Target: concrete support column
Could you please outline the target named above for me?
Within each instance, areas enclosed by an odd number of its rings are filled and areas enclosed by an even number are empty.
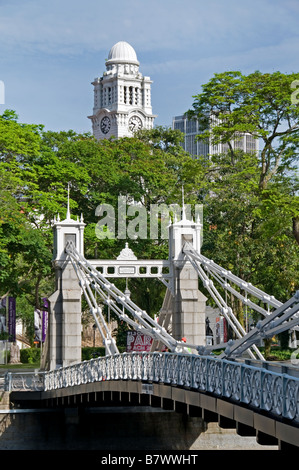
[[[62,314],[62,365],[67,366],[77,362],[81,362],[81,289],[79,285],[77,276],[72,265],[69,261],[62,268],[60,272],[61,278],[61,285],[60,286],[63,309]]]
[[[171,270],[172,276],[172,335],[179,341],[185,336],[186,342],[197,346],[206,344],[205,312],[206,308],[206,297],[198,290],[198,274],[191,264],[185,257],[182,251],[184,244],[188,241],[199,253],[201,245],[201,223],[199,219],[195,222],[186,218],[185,210],[183,205],[183,211],[182,218],[179,222],[175,222],[169,226],[169,259],[172,264]]]
[[[48,358],[45,359],[44,364],[44,368],[52,370],[62,366],[62,314],[63,310],[62,305],[62,296],[60,291],[56,290],[49,298],[48,333],[47,331],[48,349],[47,354]]]
[[[54,369],[61,366],[67,366],[81,361],[81,291],[76,274],[70,262],[66,262],[62,267],[56,266],[56,275],[57,289],[49,299],[50,305],[49,325],[50,343],[50,369]]]
[[[182,265],[176,266],[174,270],[174,297],[173,320],[172,329],[175,339],[180,340],[184,337],[186,337],[187,342],[198,345],[205,345],[205,321],[206,297],[198,290],[198,275],[190,263],[187,262]]]
[[[54,369],[71,365],[81,361],[81,301],[82,291],[75,271],[70,260],[65,251],[65,246],[68,241],[72,241],[80,254],[83,254],[84,250],[83,235],[84,237],[84,226],[83,219],[74,221],[71,217],[68,206],[67,217],[64,221],[56,220],[54,226],[54,250],[53,263],[56,275],[56,290],[49,298],[48,336],[48,347],[46,364],[45,368]]]

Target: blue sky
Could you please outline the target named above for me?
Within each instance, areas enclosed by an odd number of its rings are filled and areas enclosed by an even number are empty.
[[[299,0],[237,0],[190,0],[186,2],[175,0],[86,0],[82,1],[74,0],[0,0],[0,80],[5,84],[5,103],[0,105],[0,113],[7,108],[16,110],[21,122],[43,124],[47,130],[65,130],[72,129],[77,132],[91,132],[90,120],[86,117],[91,114],[93,105],[93,88],[91,83],[94,78],[102,75],[110,48],[118,41],[127,41],[135,48],[140,65],[140,71],[153,79],[152,98],[153,113],[158,115],[155,124],[171,127],[172,117],[183,113],[192,107],[193,97],[201,91],[201,85],[207,82],[216,73],[231,70],[239,70],[245,74],[258,70],[265,72],[280,71],[284,73],[298,72],[299,44]]]

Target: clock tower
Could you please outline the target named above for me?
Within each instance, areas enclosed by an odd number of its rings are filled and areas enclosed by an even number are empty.
[[[150,77],[143,76],[139,70],[139,63],[137,59],[136,53],[132,46],[126,42],[122,41],[114,45],[110,50],[106,64],[106,72],[104,72],[102,77],[95,78],[92,84],[94,87],[94,101],[93,114],[89,118],[92,122],[92,128],[94,136],[98,139],[109,138],[113,136],[116,138],[127,137],[132,137],[135,131],[141,129],[152,129],[155,117],[152,113],[151,98],[151,82]]]

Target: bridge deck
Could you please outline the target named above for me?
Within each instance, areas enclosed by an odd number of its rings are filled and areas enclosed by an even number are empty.
[[[279,373],[241,363],[191,355],[159,354],[137,354],[133,353],[95,359],[63,369],[47,372],[42,387],[37,391],[11,390],[11,401],[16,404],[52,407],[84,406],[147,405],[180,412],[193,416],[198,416],[207,422],[218,422],[221,427],[235,428],[240,435],[256,435],[258,443],[269,444],[286,443],[293,446],[299,446],[298,386],[299,382],[296,368],[293,376],[285,373]]]

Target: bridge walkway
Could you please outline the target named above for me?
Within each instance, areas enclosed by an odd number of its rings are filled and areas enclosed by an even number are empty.
[[[280,372],[268,363],[260,367],[255,364],[205,357],[166,353],[157,353],[133,354],[99,358],[59,370],[47,372],[36,380],[35,390],[13,385],[13,377],[11,384],[10,399],[15,407],[71,408],[117,406],[148,406],[181,413],[187,416],[200,418],[205,422],[217,422],[223,429],[234,428],[241,436],[255,436],[258,443],[265,445],[278,445],[282,448],[289,446],[299,447],[299,411],[298,402],[299,370],[295,368],[280,366]]]

